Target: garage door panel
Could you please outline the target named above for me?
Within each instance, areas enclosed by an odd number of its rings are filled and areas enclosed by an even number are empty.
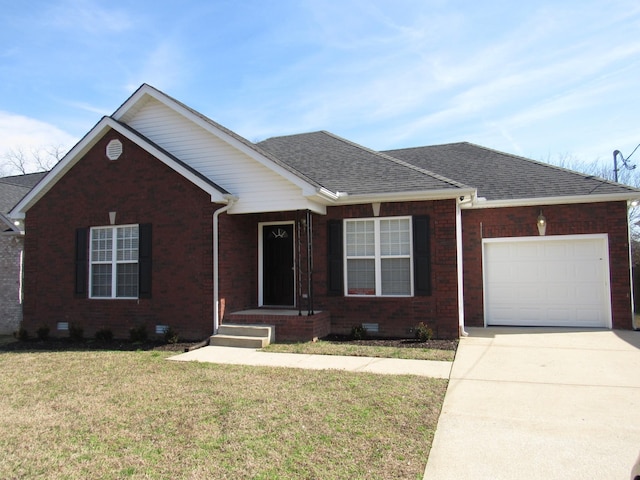
[[[519,240],[515,239],[485,242],[484,248],[485,315],[488,325],[574,326],[607,327],[611,322],[609,285],[608,248],[605,236],[576,236],[566,237],[558,236]]]

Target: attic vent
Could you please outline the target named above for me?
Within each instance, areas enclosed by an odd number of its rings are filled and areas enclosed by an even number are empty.
[[[106,152],[107,156],[110,160],[117,160],[121,155],[123,151],[123,145],[119,140],[115,139],[109,142],[106,148]]]

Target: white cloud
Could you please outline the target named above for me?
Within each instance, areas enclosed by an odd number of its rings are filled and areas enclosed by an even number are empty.
[[[5,155],[12,151],[16,151],[21,150],[27,153],[41,150],[53,147],[61,147],[62,150],[67,151],[78,141],[78,139],[64,131],[48,123],[24,116],[15,114],[8,112],[0,111],[0,157]],[[0,167],[4,161],[0,158]]]

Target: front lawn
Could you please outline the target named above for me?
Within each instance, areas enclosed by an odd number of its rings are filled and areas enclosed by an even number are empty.
[[[249,367],[166,361],[171,351],[88,351],[0,351],[0,478],[99,479],[230,479],[245,478],[264,479],[311,478],[334,479],[421,479],[448,382],[423,377],[259,367]]]

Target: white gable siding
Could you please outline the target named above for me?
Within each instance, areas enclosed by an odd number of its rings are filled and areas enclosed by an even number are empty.
[[[250,157],[156,100],[152,99],[145,104],[127,123],[133,128],[240,199],[233,207],[233,213],[244,213],[287,210],[308,208],[308,201],[303,196],[300,188]]]

